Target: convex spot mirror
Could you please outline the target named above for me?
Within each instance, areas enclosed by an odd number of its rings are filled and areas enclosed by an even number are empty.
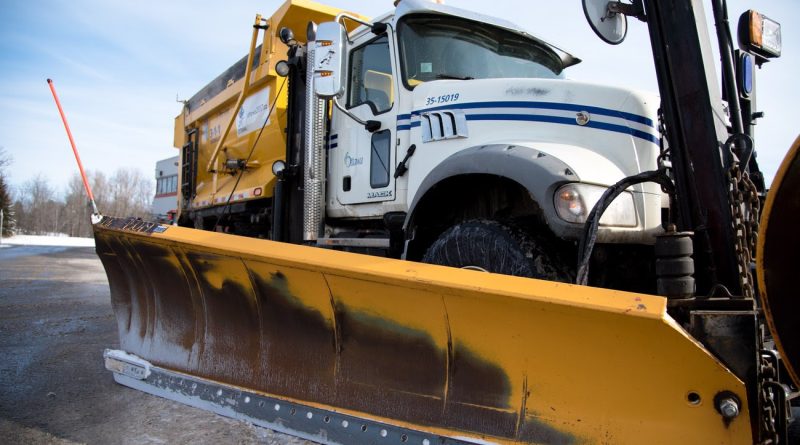
[[[627,19],[625,15],[608,6],[619,2],[612,0],[583,0],[583,10],[586,18],[595,34],[606,42],[613,45],[619,44],[625,39],[627,32]]]
[[[320,24],[316,31],[316,39],[313,43],[314,47],[314,89],[318,97],[325,99],[340,97],[344,91],[344,85],[346,41],[346,32],[343,26],[336,22],[326,22]]]

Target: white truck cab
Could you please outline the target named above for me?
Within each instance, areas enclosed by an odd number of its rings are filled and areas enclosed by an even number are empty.
[[[658,96],[615,87],[573,81],[565,78],[565,70],[581,60],[505,21],[425,0],[403,0],[394,12],[368,23],[343,14],[334,22],[321,24],[315,33],[313,87],[318,98],[334,100],[327,138],[327,184],[325,210],[327,221],[380,219],[389,214],[404,214],[405,256],[417,260],[446,229],[469,220],[498,222],[516,226],[513,220],[526,219],[536,226],[537,238],[550,237],[569,242],[578,240],[589,212],[608,186],[635,174],[659,168]],[[617,197],[601,219],[599,242],[635,245],[650,245],[661,228],[663,194],[659,184],[646,183],[633,186]],[[357,20],[364,24],[346,36],[343,21]],[[326,236],[334,237],[336,224],[327,226]],[[413,243],[420,242],[420,250],[414,253]]]

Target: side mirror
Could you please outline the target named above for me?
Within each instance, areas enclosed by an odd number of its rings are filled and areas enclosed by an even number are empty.
[[[638,12],[630,8],[632,5],[623,4],[613,0],[583,0],[583,10],[586,18],[595,34],[607,43],[614,45],[621,43],[625,39],[627,32],[627,19],[625,14]]]
[[[344,93],[345,55],[347,38],[345,28],[337,22],[326,22],[319,25],[316,32],[316,39],[313,43],[315,52],[314,57],[314,89],[317,96],[323,99],[340,97]]]

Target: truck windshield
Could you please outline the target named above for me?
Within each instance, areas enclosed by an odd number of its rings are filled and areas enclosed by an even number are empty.
[[[398,26],[403,79],[407,86],[412,88],[422,82],[440,79],[534,78],[561,78],[563,69],[561,61],[554,52],[535,40],[501,28],[485,24],[447,16],[431,15],[405,17]]]

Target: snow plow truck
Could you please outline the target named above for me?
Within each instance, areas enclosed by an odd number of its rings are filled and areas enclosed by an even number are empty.
[[[732,33],[725,1],[584,0],[585,19],[602,40],[621,43],[631,17],[648,27],[660,95],[570,80],[565,75],[580,59],[507,21],[424,0],[401,0],[391,12],[373,19],[304,0],[287,0],[272,16],[255,18],[248,54],[188,100],[175,122],[175,145],[180,148],[178,226],[102,215],[94,224],[97,252],[107,272],[121,349],[105,351],[105,365],[122,385],[318,442],[330,444],[571,444],[594,443],[798,444],[796,420],[800,366],[799,301],[792,282],[800,240],[794,218],[800,214],[800,138],[790,150],[768,192],[757,162],[753,127],[757,119],[754,72],[781,53],[780,23],[756,11],[746,11]],[[706,29],[704,3],[710,6],[715,30]],[[721,77],[715,73],[712,46],[719,47]]]

